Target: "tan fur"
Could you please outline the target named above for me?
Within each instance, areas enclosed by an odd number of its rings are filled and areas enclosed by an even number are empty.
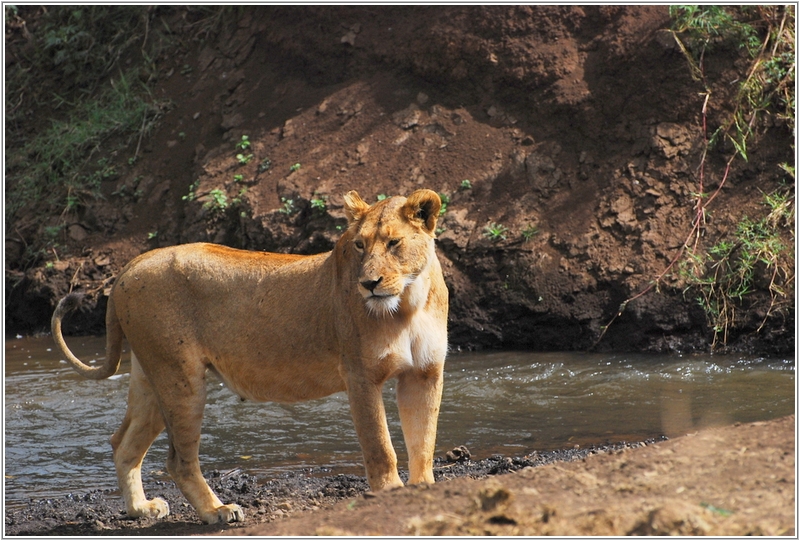
[[[295,402],[346,390],[372,490],[402,485],[387,425],[381,391],[384,381],[396,377],[398,408],[409,457],[410,483],[433,483],[432,461],[447,345],[448,294],[434,249],[434,233],[441,202],[435,191],[419,190],[407,198],[394,197],[369,206],[353,190],[344,197],[349,226],[331,253],[303,256],[250,252],[208,244],[192,244],[153,250],[132,260],[121,272],[110,295],[107,312],[107,356],[104,367],[88,368],[69,351],[61,334],[61,318],[78,303],[73,296],[61,300],[51,321],[54,338],[71,364],[84,376],[101,380],[117,371],[123,336],[127,337],[133,352],[128,407],[123,423],[111,439],[117,475],[129,516],[163,517],[170,511],[162,499],[146,500],[141,482],[141,461],[154,439],[166,427],[169,438],[168,471],[205,523],[241,521],[244,514],[236,504],[223,505],[203,479],[197,459],[205,398],[207,369],[213,371],[238,395],[256,401]]]

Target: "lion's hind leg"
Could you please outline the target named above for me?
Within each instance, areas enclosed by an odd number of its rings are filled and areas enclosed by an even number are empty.
[[[199,463],[199,449],[203,414],[206,396],[205,365],[188,360],[181,362],[176,359],[168,360],[158,360],[159,376],[152,381],[159,398],[167,428],[169,443],[167,469],[184,496],[195,509],[201,519],[207,523],[244,521],[244,516],[241,507],[235,504],[223,504],[210,488],[202,475]]]
[[[127,514],[132,517],[144,517],[161,518],[169,514],[169,506],[165,500],[158,498],[147,500],[142,486],[141,471],[143,459],[155,438],[163,431],[165,424],[155,395],[135,356],[132,354],[131,377],[126,415],[121,425],[111,439],[118,480],[126,507]]]

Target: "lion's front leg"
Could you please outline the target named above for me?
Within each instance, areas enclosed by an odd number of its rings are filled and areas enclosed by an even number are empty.
[[[398,378],[397,395],[398,406],[403,433],[409,457],[409,484],[434,483],[433,464],[438,417],[442,393],[443,373],[443,363],[435,363],[422,370],[412,369],[401,373]]]
[[[359,375],[349,375],[348,380],[347,391],[353,420],[364,458],[367,475],[370,488],[374,491],[403,485],[397,471],[397,457],[392,445],[385,413],[381,389],[382,385],[373,382]]]

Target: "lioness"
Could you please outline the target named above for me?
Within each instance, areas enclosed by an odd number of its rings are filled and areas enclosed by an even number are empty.
[[[212,371],[240,397],[261,401],[296,402],[346,391],[372,491],[401,485],[382,400],[381,386],[390,378],[397,378],[397,402],[409,459],[410,483],[433,483],[432,463],[447,343],[448,293],[434,246],[434,232],[442,201],[433,190],[417,190],[407,198],[395,196],[370,206],[353,190],[344,197],[348,228],[330,253],[308,256],[251,252],[202,243],[156,249],[129,261],[117,278],[106,307],[107,355],[103,366],[89,367],[73,355],[65,343],[60,329],[63,317],[78,305],[78,295],[69,295],[59,302],[52,319],[52,333],[59,348],[78,373],[90,379],[106,379],[119,369],[122,338],[126,336],[132,350],[130,386],[126,416],[111,440],[118,479],[129,516],[164,517],[170,512],[163,499],[146,500],[141,481],[142,460],[155,438],[166,427],[169,443],[167,470],[205,523],[243,521],[242,509],[236,504],[224,505],[205,482],[199,466],[198,453],[206,390],[206,370]]]

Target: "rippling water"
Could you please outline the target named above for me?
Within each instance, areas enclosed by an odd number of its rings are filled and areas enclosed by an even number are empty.
[[[705,426],[772,419],[795,412],[795,359],[706,356],[495,352],[451,355],[448,359],[437,441],[437,456],[458,445],[466,445],[478,459],[497,453],[511,454],[622,440],[637,440],[664,434],[674,436]],[[126,358],[118,374],[106,381],[91,381],[80,378],[58,355],[51,338],[10,339],[6,343],[5,376],[5,486],[6,504],[97,488],[117,488],[109,440],[124,415],[130,365]],[[211,376],[201,444],[201,464],[204,470],[239,468],[269,477],[283,470],[314,466],[330,468],[335,472],[363,472],[360,453],[344,393],[294,406],[242,402]],[[145,458],[144,475],[164,477],[167,443],[162,433]],[[388,384],[385,393],[391,433],[403,468],[406,460],[394,398],[394,384]],[[81,359],[101,359],[104,354],[104,338],[73,338],[68,342]]]

